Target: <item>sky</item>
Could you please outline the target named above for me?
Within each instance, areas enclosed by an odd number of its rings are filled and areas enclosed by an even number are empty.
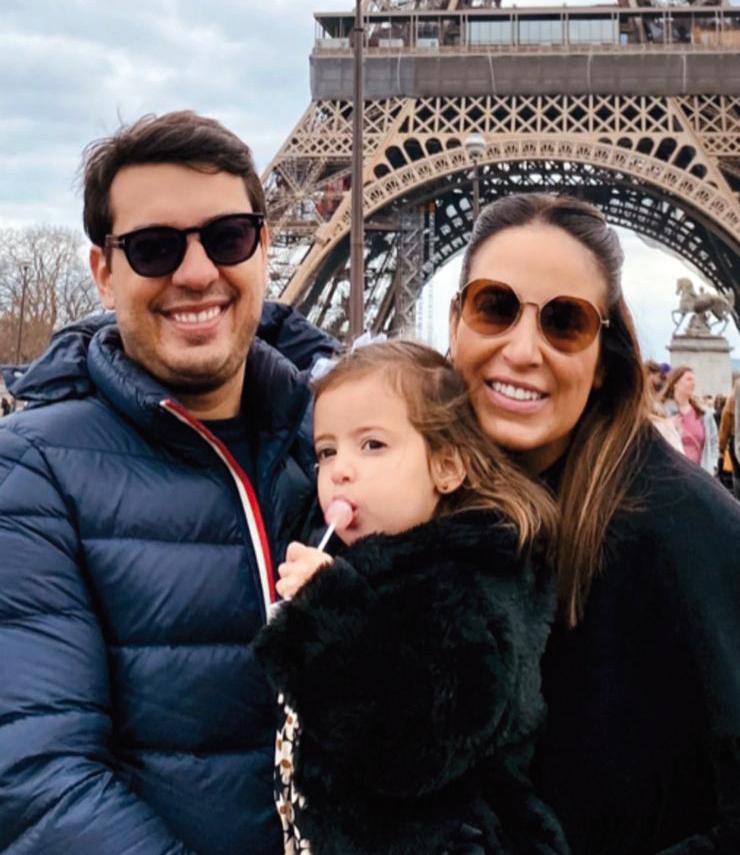
[[[77,186],[77,171],[83,146],[144,114],[187,108],[215,117],[244,138],[253,149],[259,171],[264,169],[310,103],[308,60],[314,37],[314,11],[352,10],[353,0],[138,0],[130,0],[125,4],[105,4],[86,0],[0,0],[0,227],[44,223],[81,228],[81,201]],[[646,354],[665,362],[671,329],[670,310],[678,303],[674,293],[676,277],[689,274],[698,286],[700,278],[667,253],[647,247],[631,233],[622,233],[626,252],[625,290],[634,310]],[[740,358],[740,337],[734,329],[730,335],[735,358]],[[436,281],[453,282],[455,278],[454,262]],[[562,5],[552,0],[538,0],[537,5]]]

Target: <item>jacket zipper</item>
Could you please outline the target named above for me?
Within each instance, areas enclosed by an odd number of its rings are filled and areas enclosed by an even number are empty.
[[[208,430],[200,421],[196,419],[181,405],[169,399],[160,400],[160,406],[179,420],[190,427],[206,441],[226,466],[235,484],[245,518],[258,568],[265,621],[277,599],[271,554],[265,526],[255,491],[248,477],[233,457],[225,445]]]

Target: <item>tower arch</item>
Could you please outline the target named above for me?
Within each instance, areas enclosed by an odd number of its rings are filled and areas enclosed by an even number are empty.
[[[493,2],[474,8],[464,0],[398,2],[367,4],[366,33],[371,94],[364,106],[363,191],[366,225],[365,305],[368,322],[377,329],[407,323],[416,296],[437,267],[464,245],[472,220],[470,199],[473,173],[477,170],[483,203],[505,193],[541,189],[574,193],[599,205],[612,223],[625,226],[679,254],[720,290],[733,290],[740,303],[740,96],[725,77],[725,92],[709,91],[698,73],[704,53],[729,67],[740,60],[740,20],[708,7],[671,14],[685,16],[678,31],[663,31],[663,44],[639,40],[640,35],[671,22],[660,11],[633,8],[608,11],[564,6],[557,29],[548,24],[546,44],[492,44],[503,33],[535,33],[542,10],[497,10]],[[316,18],[323,30],[311,58],[313,101],[264,174],[272,236],[271,293],[342,334],[346,320],[344,307],[348,291],[352,102],[345,99],[349,23],[339,14]],[[464,142],[472,134],[482,135],[487,148],[477,164],[470,159]],[[614,44],[576,44],[570,38],[588,32],[603,40],[614,34]],[[532,67],[531,80],[518,80],[514,71]],[[711,20],[716,43],[702,47]],[[636,81],[634,92],[623,92],[627,79]],[[525,54],[529,65],[516,65]],[[547,77],[559,69],[555,82]]]

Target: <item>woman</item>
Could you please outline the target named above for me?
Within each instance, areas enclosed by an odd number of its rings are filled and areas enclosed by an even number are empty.
[[[714,481],[667,446],[649,424],[642,366],[634,328],[620,290],[621,248],[599,211],[578,200],[531,194],[504,198],[485,209],[476,223],[463,263],[461,288],[451,310],[451,356],[470,387],[477,415],[488,436],[508,450],[533,477],[546,481],[557,494],[562,516],[557,562],[561,623],[553,632],[542,668],[549,718],[538,755],[536,775],[542,797],[554,807],[576,855],[652,855],[659,852],[740,852],[740,576],[737,557],[740,544],[740,509]]]
[[[735,450],[736,423],[735,419],[737,386],[732,389],[725,402],[721,415],[719,433],[719,448],[723,471],[729,475],[726,485],[732,490],[736,498],[740,499],[740,465]]]
[[[672,418],[681,438],[684,452],[688,458],[711,474],[716,473],[719,451],[717,426],[712,411],[703,409],[694,396],[695,384],[695,376],[693,371],[687,364],[674,368],[669,374],[661,398],[667,413]]]

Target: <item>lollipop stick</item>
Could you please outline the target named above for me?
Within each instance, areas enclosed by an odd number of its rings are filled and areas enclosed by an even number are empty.
[[[336,526],[336,522],[331,522],[328,526],[317,548],[321,551],[324,549],[335,530]]]

